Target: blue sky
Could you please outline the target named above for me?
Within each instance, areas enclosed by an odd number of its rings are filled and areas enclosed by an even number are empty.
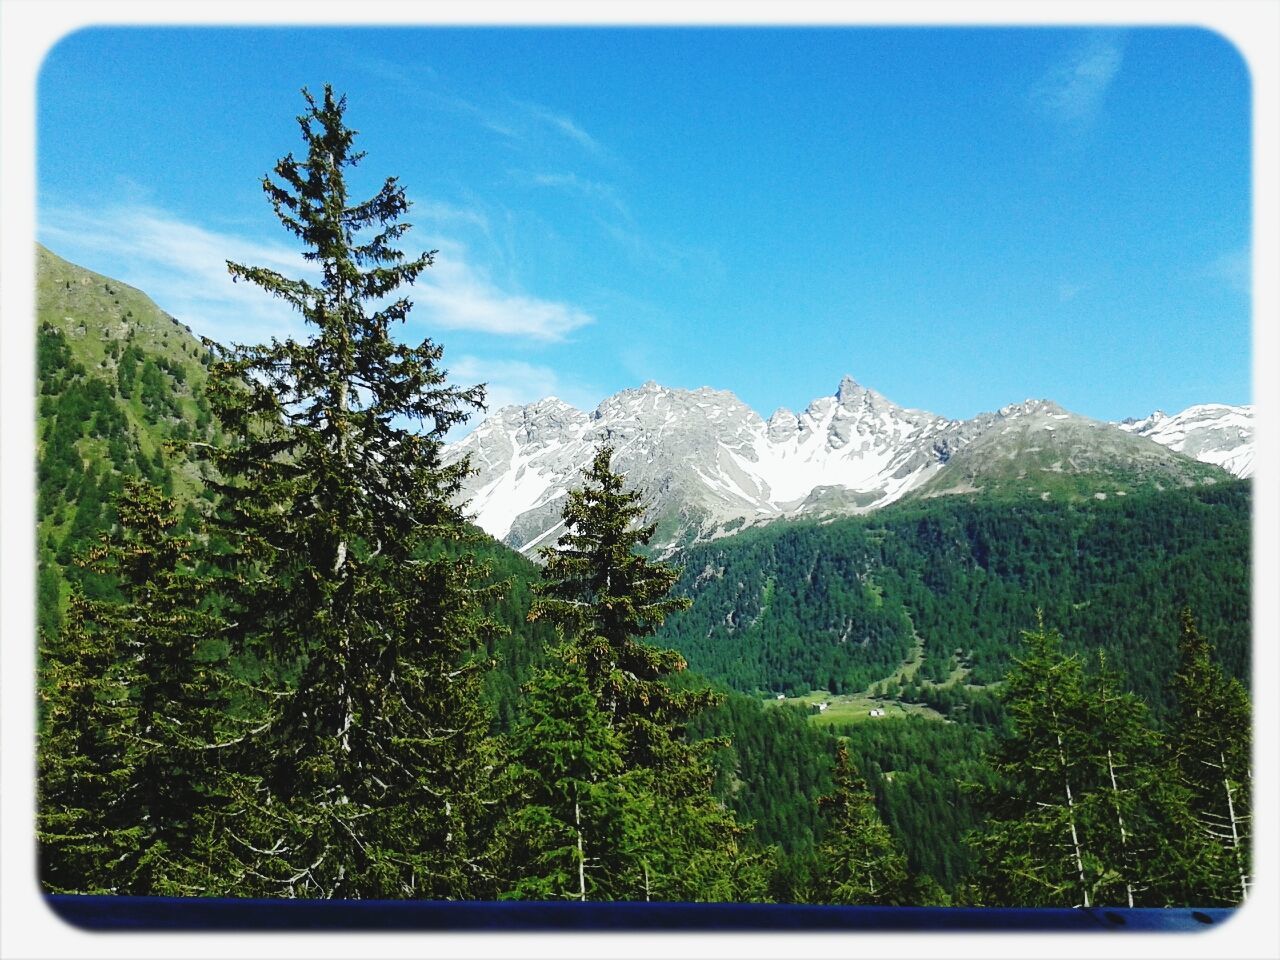
[[[437,338],[457,379],[489,381],[493,406],[555,394],[588,410],[606,395],[651,379],[670,386],[728,388],[763,415],[832,392],[846,372],[901,404],[960,418],[1028,397],[1049,397],[1078,412],[1107,420],[1210,401],[1249,402],[1249,78],[1234,48],[1209,31],[1173,29],[402,29],[124,29],[85,30],[65,38],[47,57],[38,88],[39,239],[61,256],[139,287],[201,334],[241,342],[299,330],[299,323],[261,292],[226,278],[225,258],[295,270],[300,260],[262,195],[259,180],[281,154],[299,150],[300,87],[330,83],[349,96],[348,118],[368,156],[354,175],[356,193],[372,193],[386,175],[398,175],[414,202],[407,248],[439,249],[436,266],[419,282],[405,339]]]

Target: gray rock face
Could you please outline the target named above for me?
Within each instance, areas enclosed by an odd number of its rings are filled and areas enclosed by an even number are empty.
[[[1146,437],[1171,449],[1186,454],[1204,462],[1217,464],[1236,476],[1244,478],[1252,477],[1254,464],[1253,442],[1254,410],[1252,405],[1199,404],[1171,416],[1159,410],[1141,420],[1127,420],[1118,425],[1121,430]]]
[[[877,509],[927,484],[944,492],[976,489],[975,456],[961,456],[976,441],[998,435],[1022,439],[986,443],[992,456],[1003,457],[1006,450],[1098,447],[1095,432],[1157,451],[1161,449],[1108,425],[1074,416],[1048,400],[1030,400],[960,422],[899,406],[846,376],[832,395],[815,399],[800,415],[781,408],[765,421],[728,391],[670,389],[651,382],[607,398],[589,415],[555,398],[496,411],[471,434],[445,451],[447,462],[469,455],[475,472],[461,493],[471,515],[489,533],[528,555],[553,544],[561,532],[560,515],[566,496],[601,443],[615,447],[614,465],[649,501],[648,519],[659,524],[654,546],[669,550],[689,542],[723,535],[748,525],[795,515],[850,515]],[[1078,453],[1068,453],[1061,469],[1077,469]],[[957,483],[931,480],[940,473],[953,475]]]

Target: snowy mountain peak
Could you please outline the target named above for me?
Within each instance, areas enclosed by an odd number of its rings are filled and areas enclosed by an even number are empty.
[[[835,395],[838,404],[846,405],[860,401],[870,397],[874,397],[883,400],[878,394],[862,386],[851,376],[847,374],[842,377]]]
[[[606,398],[589,415],[552,396],[527,406],[499,409],[463,440],[445,449],[447,462],[469,454],[477,473],[467,480],[462,496],[479,526],[525,553],[554,542],[561,529],[560,515],[567,493],[602,442],[615,447],[614,467],[650,499],[649,520],[661,522],[661,548],[718,536],[741,526],[799,514],[852,514],[876,509],[922,487],[942,471],[961,469],[970,477],[980,449],[997,449],[995,435],[1052,438],[1055,445],[1095,444],[1098,430],[1129,440],[1113,426],[1071,414],[1052,401],[1032,398],[962,422],[902,407],[846,375],[833,393],[814,399],[800,415],[781,407],[765,421],[731,392],[705,387],[692,390],[665,387],[651,380]],[[1233,469],[1245,454],[1239,450],[1223,457],[1214,446],[1165,428],[1181,417],[1201,431],[1209,422],[1229,433],[1242,409],[1204,405],[1173,417],[1118,426],[1171,447],[1181,442],[1189,455]],[[929,488],[974,489],[970,480],[960,484],[931,484]],[[1010,448],[1049,449],[1039,440]],[[972,454],[963,453],[980,439]]]
[[[1222,467],[1239,478],[1251,477],[1253,472],[1253,432],[1254,410],[1253,405],[1234,405],[1210,403],[1193,405],[1172,416],[1158,410],[1142,420],[1126,420],[1116,425],[1122,430],[1151,439],[1173,450]]]

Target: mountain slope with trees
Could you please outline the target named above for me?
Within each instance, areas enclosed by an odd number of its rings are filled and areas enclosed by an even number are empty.
[[[38,627],[46,632],[57,629],[68,599],[69,580],[78,584],[90,595],[101,595],[111,588],[103,578],[72,561],[115,521],[114,501],[130,478],[145,480],[188,503],[201,492],[206,473],[180,446],[192,440],[215,441],[218,435],[203,389],[211,356],[189,330],[136,289],[64,261],[43,247],[37,247],[37,413]]]
[[[692,607],[670,618],[660,636],[688,657],[692,668],[745,692],[795,694],[823,688],[837,695],[866,689],[889,677],[919,641],[924,655],[908,698],[929,696],[928,683],[943,684],[959,672],[964,682],[951,685],[953,707],[1001,678],[1038,608],[1078,650],[1102,649],[1161,718],[1170,714],[1182,606],[1190,606],[1217,643],[1222,663],[1231,676],[1248,677],[1250,629],[1250,494],[1248,482],[1234,481],[1207,487],[1072,504],[1026,499],[945,498],[887,508],[873,516],[835,521],[782,523],[692,548],[683,555],[684,572],[676,590],[694,600]]]

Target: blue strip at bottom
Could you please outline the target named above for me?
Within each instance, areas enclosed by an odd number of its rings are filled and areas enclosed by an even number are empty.
[[[741,930],[958,931],[1203,931],[1223,924],[1235,911],[1221,908],[1130,909],[878,907],[753,904],[519,902],[346,900],[299,900],[46,895],[47,902],[59,917],[80,928],[105,931],[177,930],[334,930],[573,931],[648,930],[725,931]]]

